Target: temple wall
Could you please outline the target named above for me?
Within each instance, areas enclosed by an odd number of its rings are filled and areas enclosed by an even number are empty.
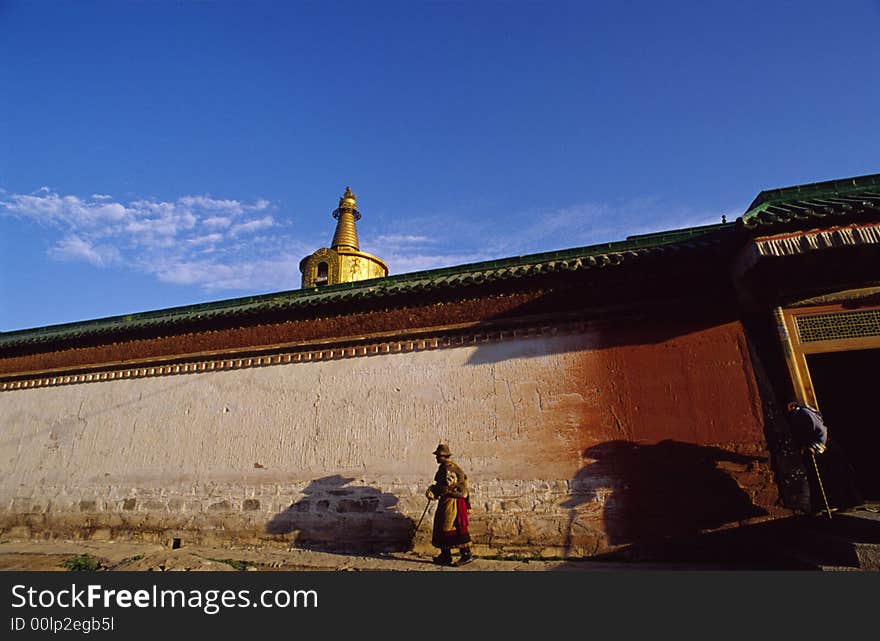
[[[740,324],[730,323],[696,330],[670,327],[651,333],[613,329],[326,361],[0,392],[0,525],[4,536],[145,537],[162,541],[296,541],[298,545],[337,548],[405,549],[426,502],[423,493],[437,467],[431,454],[439,439],[448,442],[472,481],[471,527],[477,545],[498,550],[581,556],[655,538],[717,528],[774,514],[777,497],[765,447],[760,404]],[[427,546],[431,526],[426,518],[416,539],[417,547]]]

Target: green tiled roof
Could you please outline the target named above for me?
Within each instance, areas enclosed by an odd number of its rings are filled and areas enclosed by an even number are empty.
[[[0,349],[16,346],[113,334],[133,330],[166,328],[232,317],[248,318],[261,314],[301,308],[316,308],[324,305],[349,302],[450,288],[459,288],[493,282],[504,281],[557,272],[575,272],[621,265],[649,255],[673,255],[687,250],[719,244],[721,235],[736,228],[734,223],[718,224],[630,237],[622,241],[423,271],[316,288],[302,289],[79,322],[0,333]]]
[[[743,224],[747,229],[793,224],[823,220],[832,225],[834,219],[854,216],[880,216],[880,173],[858,177],[803,185],[761,192],[742,217]]]

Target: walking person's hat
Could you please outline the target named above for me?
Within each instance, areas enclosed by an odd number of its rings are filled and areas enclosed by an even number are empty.
[[[433,453],[434,455],[445,456],[453,456],[449,446],[441,442]]]

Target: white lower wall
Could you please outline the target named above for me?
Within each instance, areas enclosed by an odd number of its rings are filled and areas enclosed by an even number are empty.
[[[0,392],[0,524],[8,535],[44,532],[102,537],[141,533],[160,538],[165,531],[193,538],[258,538],[268,535],[309,543],[399,545],[426,505],[422,494],[437,468],[431,453],[440,440],[448,442],[472,480],[475,501],[472,519],[478,543],[500,546],[546,547],[591,552],[606,548],[602,524],[603,492],[570,508],[559,507],[571,498],[584,447],[607,440],[631,438],[634,429],[620,408],[630,387],[627,373],[614,372],[614,349],[596,349],[597,334],[522,339],[473,346],[226,371]],[[735,341],[717,350],[726,369],[719,374],[754,406],[746,370],[729,356],[738,353]],[[734,429],[758,442],[762,436],[751,407]],[[699,409],[682,408],[671,429],[686,432]],[[649,348],[664,354],[674,353],[664,345]]]

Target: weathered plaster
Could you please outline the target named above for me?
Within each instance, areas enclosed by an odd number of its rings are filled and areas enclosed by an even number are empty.
[[[683,467],[715,457],[706,469],[719,478],[735,507],[688,526],[717,527],[773,513],[776,497],[763,440],[760,408],[740,325],[731,323],[690,333],[667,332],[663,340],[607,330],[563,336],[528,338],[473,346],[226,371],[11,391],[0,394],[0,524],[8,534],[71,533],[88,536],[179,536],[192,539],[295,539],[302,545],[392,547],[408,545],[410,529],[425,507],[423,493],[436,468],[430,453],[440,439],[448,442],[471,478],[474,498],[472,524],[476,543],[497,548],[588,554],[629,542],[652,523],[668,523],[665,514],[635,514],[621,500],[637,506],[651,497],[631,494],[620,472],[658,454],[680,456]],[[619,444],[641,443],[637,455]],[[424,544],[429,528],[424,524],[417,542]],[[682,484],[696,481],[683,472]]]

